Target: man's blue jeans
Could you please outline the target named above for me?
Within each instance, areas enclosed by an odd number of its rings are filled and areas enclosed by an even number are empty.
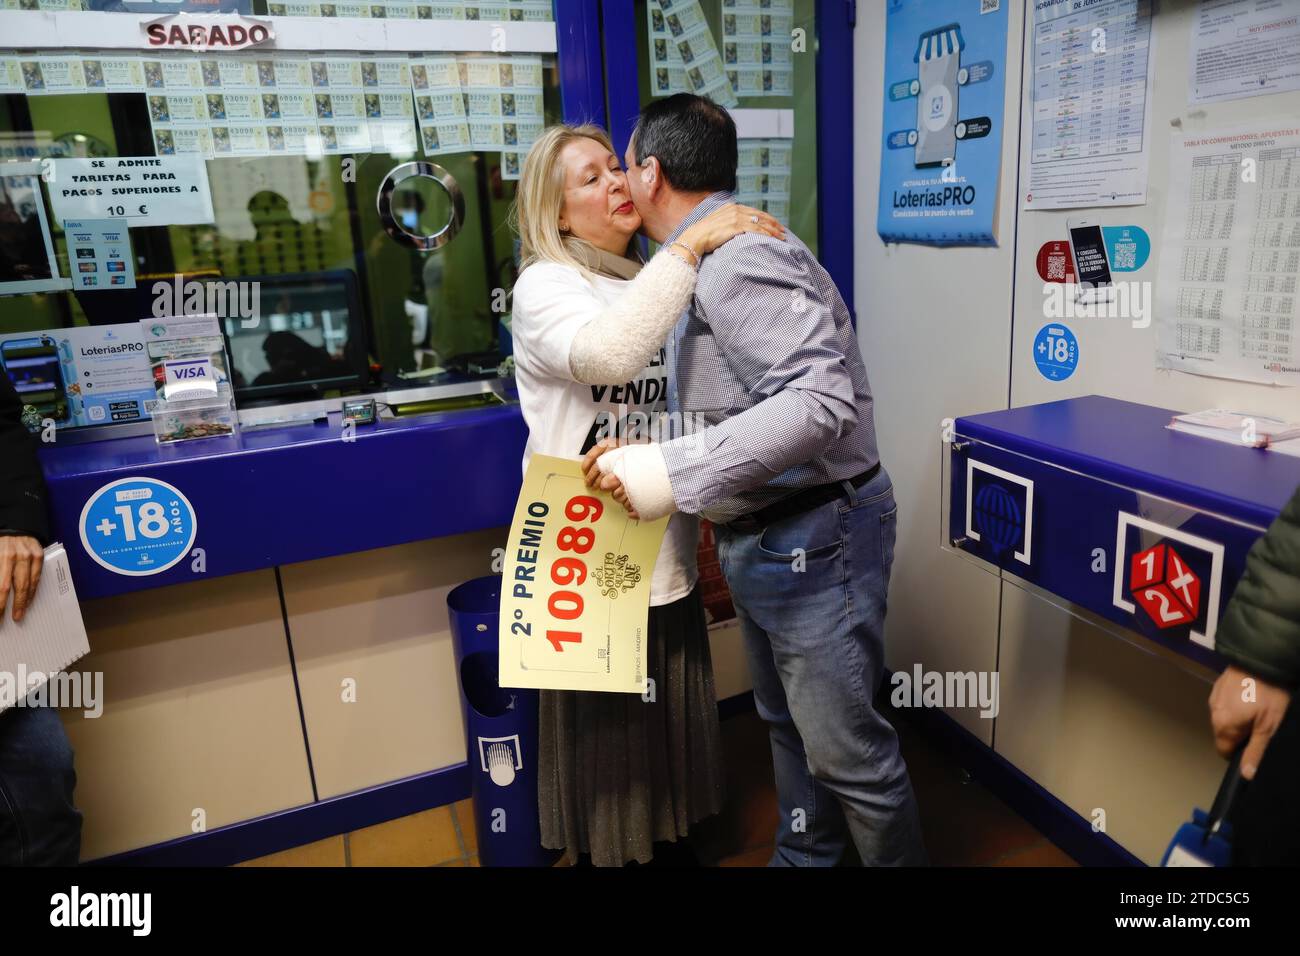
[[[758,713],[769,725],[780,814],[772,865],[836,865],[851,839],[865,865],[923,865],[926,861],[915,800],[895,730],[873,707],[873,697],[883,678],[883,629],[896,530],[896,507],[890,478],[883,468],[858,490],[846,481],[841,498],[747,534],[718,526],[716,536],[720,564],[729,585],[745,641]]]
[[[56,710],[46,707],[13,707],[0,714],[0,865],[75,866],[79,857],[82,819],[73,802],[75,779],[72,749]]]

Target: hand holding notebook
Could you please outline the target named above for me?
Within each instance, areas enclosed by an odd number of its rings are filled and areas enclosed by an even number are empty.
[[[64,548],[57,543],[44,550],[44,566],[35,596],[19,621],[12,620],[7,611],[0,613],[0,713],[13,706],[49,681],[50,677],[62,671],[89,652],[88,640]]]

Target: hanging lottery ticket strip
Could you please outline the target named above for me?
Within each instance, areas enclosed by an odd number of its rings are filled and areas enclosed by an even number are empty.
[[[421,150],[426,156],[480,150],[502,153],[502,177],[517,180],[524,155],[544,127],[544,71],[542,55],[491,55],[468,53],[437,55],[382,55],[254,51],[227,54],[90,52],[62,51],[0,52],[0,92],[36,96],[94,93],[143,93],[147,98],[155,155],[199,154],[205,157],[385,153],[408,157]]]

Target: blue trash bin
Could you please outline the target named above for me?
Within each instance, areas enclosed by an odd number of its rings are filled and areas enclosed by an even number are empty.
[[[451,591],[447,599],[461,692],[479,857],[483,866],[550,866],[559,854],[541,847],[537,799],[538,691],[500,688],[498,680],[498,623],[501,576],[488,576],[465,582]]]

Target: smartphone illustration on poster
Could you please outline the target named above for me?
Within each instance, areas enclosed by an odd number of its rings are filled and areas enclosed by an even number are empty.
[[[1115,291],[1112,280],[1108,258],[1100,224],[1091,219],[1071,218],[1066,221],[1078,287],[1078,301],[1084,303],[1108,302],[1114,298]]]
[[[954,23],[927,32],[920,37],[917,51],[914,58],[918,66],[918,74],[915,164],[918,168],[945,166],[955,161],[959,87],[962,73],[960,62],[963,45],[958,25]]]

